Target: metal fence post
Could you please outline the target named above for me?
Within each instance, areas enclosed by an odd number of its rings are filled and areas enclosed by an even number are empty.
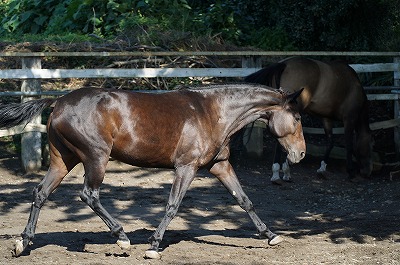
[[[21,155],[22,165],[26,173],[38,171],[41,167],[42,163],[41,158],[42,158],[41,141],[41,132],[28,131],[22,134],[21,141]],[[27,79],[22,82],[21,92],[41,92],[41,79]],[[41,59],[36,57],[29,57],[25,58],[22,58],[22,69],[41,69]],[[29,124],[41,124],[41,115],[33,119]],[[21,101],[25,102],[36,98],[29,96],[22,96]]]

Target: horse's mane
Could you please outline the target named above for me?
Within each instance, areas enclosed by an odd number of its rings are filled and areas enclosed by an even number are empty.
[[[274,63],[256,72],[245,77],[244,81],[247,82],[253,83],[257,83],[277,88],[281,87],[280,86],[280,77],[286,66],[284,63]],[[275,84],[272,83],[275,78]]]
[[[243,86],[247,86],[247,88],[264,88],[271,89],[271,88],[264,84],[256,84],[255,82],[251,83],[235,82],[227,82],[229,83],[211,84],[201,84],[188,86],[186,85],[181,85],[176,88],[176,90],[204,90],[216,88],[222,89],[229,88],[231,89],[236,87],[240,87],[240,89],[243,89]]]
[[[276,95],[281,95],[278,97],[280,101],[286,102],[285,101],[288,94],[281,88],[277,89],[271,87],[263,84],[254,83],[234,82],[227,83],[215,84],[202,84],[190,86],[179,86],[179,88],[175,90],[180,93],[184,93],[198,92],[202,94],[217,93],[225,94],[229,94],[233,93],[237,96],[241,95],[248,98],[250,90],[267,90]]]

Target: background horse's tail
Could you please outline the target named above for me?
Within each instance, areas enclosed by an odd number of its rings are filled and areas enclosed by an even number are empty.
[[[27,123],[42,112],[45,108],[50,106],[54,102],[58,99],[54,98],[54,99],[48,98],[42,99],[29,101],[22,103],[0,104],[0,128],[8,128],[19,125],[23,123]]]
[[[280,88],[280,77],[286,66],[286,64],[282,63],[274,63],[256,72],[245,77],[244,81],[247,82],[253,83],[257,83],[269,86],[276,88]]]

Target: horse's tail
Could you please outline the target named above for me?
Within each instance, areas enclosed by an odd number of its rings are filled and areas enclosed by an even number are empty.
[[[269,86],[276,88],[280,88],[280,80],[282,73],[284,70],[286,66],[286,64],[282,63],[274,63],[256,72],[245,77],[244,81],[247,82],[253,83],[257,83]]]
[[[21,103],[0,104],[0,128],[4,129],[19,125],[23,123],[27,123],[42,112],[46,108],[52,104],[58,99],[47,98],[43,98],[45,99],[34,100]]]

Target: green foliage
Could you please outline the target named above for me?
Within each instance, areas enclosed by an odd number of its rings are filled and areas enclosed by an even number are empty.
[[[146,0],[142,1],[138,1],[136,12],[133,12],[121,19],[118,25],[118,30],[115,32],[118,34],[122,33],[130,35],[134,35],[138,42],[144,44],[160,45],[162,41],[160,38],[171,31],[182,32],[188,31],[190,26],[190,8],[185,0],[177,0],[171,1],[165,0],[161,1],[153,0]]]
[[[263,29],[253,31],[249,37],[251,45],[259,48],[263,50],[279,51],[296,50],[294,44],[290,40],[286,32],[281,28],[269,29],[268,27]]]
[[[57,4],[58,1],[52,0],[47,0],[43,1],[39,0],[30,1],[26,0],[21,1],[15,0],[10,0],[7,5],[2,6],[2,12],[3,16],[2,23],[2,27],[3,31],[10,32],[21,31],[19,32],[30,33],[35,34],[40,32],[41,27],[44,27],[47,23],[51,15],[55,9],[58,9],[61,4]]]
[[[3,0],[0,4],[0,32],[3,40],[10,36],[21,38],[26,34],[41,34],[42,39],[51,36],[70,34],[83,35],[93,33],[104,38],[112,38],[121,34],[135,35],[139,43],[150,44],[163,43],[160,39],[161,32],[189,32],[194,36],[217,36],[224,40],[240,45],[251,45],[267,50],[397,50],[400,43],[400,7],[397,0],[319,0],[313,1],[285,0],[201,0],[49,0]]]
[[[238,24],[238,17],[240,17],[240,11],[237,6],[237,1],[216,1],[216,3],[212,3],[207,7],[203,10],[199,10],[196,12],[194,22],[203,30],[203,34],[221,34],[224,39],[234,40],[238,40],[241,34],[241,30]]]
[[[399,11],[399,7],[395,5],[395,1],[383,0],[379,1],[375,0],[334,0],[300,1],[293,0],[281,1],[273,1],[272,7],[275,11],[271,12],[270,19],[276,21],[275,25],[285,30],[299,49],[310,50],[382,50],[382,42],[385,38],[393,18],[394,13],[393,10]]]
[[[10,0],[7,5],[1,6],[2,16],[2,33],[12,32],[22,34],[28,33],[33,34],[41,33],[48,34],[59,34],[66,31],[85,33],[94,33],[101,36],[106,35],[113,35],[119,32],[122,26],[132,25],[132,21],[139,23],[144,23],[154,20],[161,25],[176,26],[176,11],[182,16],[190,9],[185,0],[176,0],[172,2],[165,0],[162,1],[150,0],[66,0],[62,1],[52,0]],[[163,10],[162,14],[159,10]]]

